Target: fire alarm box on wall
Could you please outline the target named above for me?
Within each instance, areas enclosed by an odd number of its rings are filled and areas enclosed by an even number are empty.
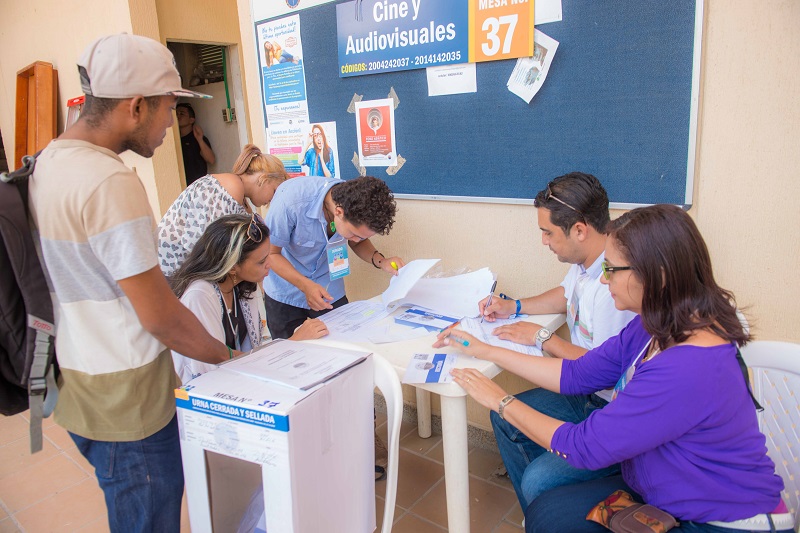
[[[85,101],[85,97],[84,95],[67,100],[67,104],[68,110],[67,117],[65,125],[65,130],[67,129],[77,121],[81,113]]]

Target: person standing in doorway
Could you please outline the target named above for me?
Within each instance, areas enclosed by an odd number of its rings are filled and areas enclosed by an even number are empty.
[[[209,140],[204,136],[202,128],[197,124],[195,111],[189,103],[181,103],[176,106],[176,115],[181,137],[181,143],[187,187],[200,178],[208,174],[208,165],[214,165],[216,158]]]

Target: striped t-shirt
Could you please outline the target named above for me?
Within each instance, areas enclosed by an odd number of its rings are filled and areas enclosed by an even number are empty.
[[[43,257],[54,301],[56,322],[56,352],[61,372],[59,398],[55,413],[56,422],[71,432],[90,439],[108,441],[130,441],[143,439],[162,429],[174,416],[174,388],[176,379],[169,350],[143,328],[130,302],[116,282],[143,273],[157,266],[155,223],[143,185],[136,174],[112,151],[84,141],[74,140],[55,140],[40,154],[30,185],[30,203],[34,225],[38,229]]]

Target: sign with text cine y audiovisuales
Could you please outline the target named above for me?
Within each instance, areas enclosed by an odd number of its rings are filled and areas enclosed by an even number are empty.
[[[340,77],[346,77],[459,63],[489,61],[532,56],[534,35],[534,0],[355,0],[337,5],[337,28]]]

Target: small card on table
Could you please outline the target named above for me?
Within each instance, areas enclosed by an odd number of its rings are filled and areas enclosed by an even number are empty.
[[[430,331],[439,331],[456,323],[460,319],[439,314],[427,309],[419,307],[412,307],[395,317],[395,323],[415,327],[423,326]]]
[[[453,379],[450,372],[455,366],[457,359],[457,354],[435,354],[419,353],[414,355],[406,370],[402,382],[408,384],[431,383],[451,383]]]

